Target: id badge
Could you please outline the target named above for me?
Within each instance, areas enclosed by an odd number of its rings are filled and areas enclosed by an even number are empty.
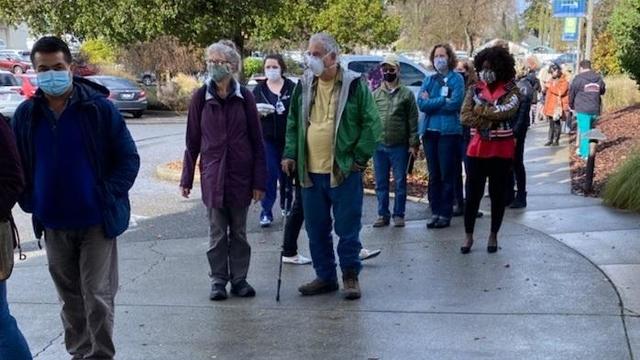
[[[441,88],[440,95],[440,96],[448,98],[449,96],[449,90],[448,86],[444,86]]]

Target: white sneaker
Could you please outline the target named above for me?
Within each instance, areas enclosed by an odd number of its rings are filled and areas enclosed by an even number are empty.
[[[359,254],[360,261],[361,260],[367,260],[373,258],[377,256],[381,253],[381,249],[367,250],[369,249],[363,248],[362,248]]]
[[[271,226],[272,220],[267,217],[266,215],[262,217],[260,221],[260,226],[264,228],[269,227]]]
[[[302,255],[298,254],[296,255],[291,257],[287,257],[283,256],[282,259],[283,263],[285,263],[297,265],[302,265],[311,264],[312,260]]]

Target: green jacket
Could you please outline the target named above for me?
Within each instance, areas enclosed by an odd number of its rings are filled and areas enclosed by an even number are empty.
[[[393,146],[402,145],[415,147],[420,145],[418,134],[418,110],[415,97],[410,89],[403,85],[401,85],[390,93],[384,84],[374,91],[373,95],[379,111],[382,123],[382,130],[381,143],[387,146]]]
[[[359,74],[340,67],[336,85],[338,93],[338,99],[334,127],[333,169],[331,175],[331,187],[337,187],[352,171],[354,163],[362,166],[366,165],[376,149],[380,137],[381,127],[379,114],[371,93]],[[283,158],[296,160],[298,177],[303,188],[313,186],[307,172],[307,133],[313,101],[315,97],[318,79],[310,71],[306,71],[301,78],[293,93],[287,123],[286,143]]]

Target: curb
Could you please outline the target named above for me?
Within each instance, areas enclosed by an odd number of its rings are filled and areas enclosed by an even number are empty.
[[[182,173],[168,167],[168,163],[157,165],[155,173],[156,177],[162,180],[176,182],[180,182]],[[430,204],[426,198],[421,198],[414,196],[407,196],[407,200],[415,203]],[[364,195],[374,196],[376,195],[375,190],[364,188]],[[200,181],[199,171],[196,168],[196,175],[194,178],[194,183],[199,183]],[[395,198],[395,193],[391,192],[389,193],[390,198]]]
[[[156,167],[155,173],[156,177],[162,180],[176,182],[180,182],[182,173],[168,167],[168,163],[166,164],[161,164]],[[196,174],[194,177],[194,184],[199,183],[200,181],[199,171],[196,168]]]

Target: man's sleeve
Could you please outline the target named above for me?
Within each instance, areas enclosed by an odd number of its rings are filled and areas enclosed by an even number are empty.
[[[107,102],[109,114],[105,114],[111,121],[109,133],[108,133],[110,148],[115,164],[111,173],[105,175],[105,183],[107,192],[116,197],[121,197],[126,195],[133,185],[138,173],[140,165],[140,160],[135,143],[131,135],[121,114],[111,102]]]
[[[296,86],[295,86],[291,100],[291,103],[287,120],[287,128],[285,138],[285,148],[283,157],[287,159],[297,160],[298,152],[298,130],[302,101],[301,96],[302,86],[300,80]]]
[[[382,127],[378,109],[371,93],[363,81],[355,80],[360,82],[358,85],[358,98],[359,108],[361,112],[361,131],[359,139],[355,147],[354,153],[356,163],[362,166],[366,165],[369,160],[372,156],[380,139]]]

